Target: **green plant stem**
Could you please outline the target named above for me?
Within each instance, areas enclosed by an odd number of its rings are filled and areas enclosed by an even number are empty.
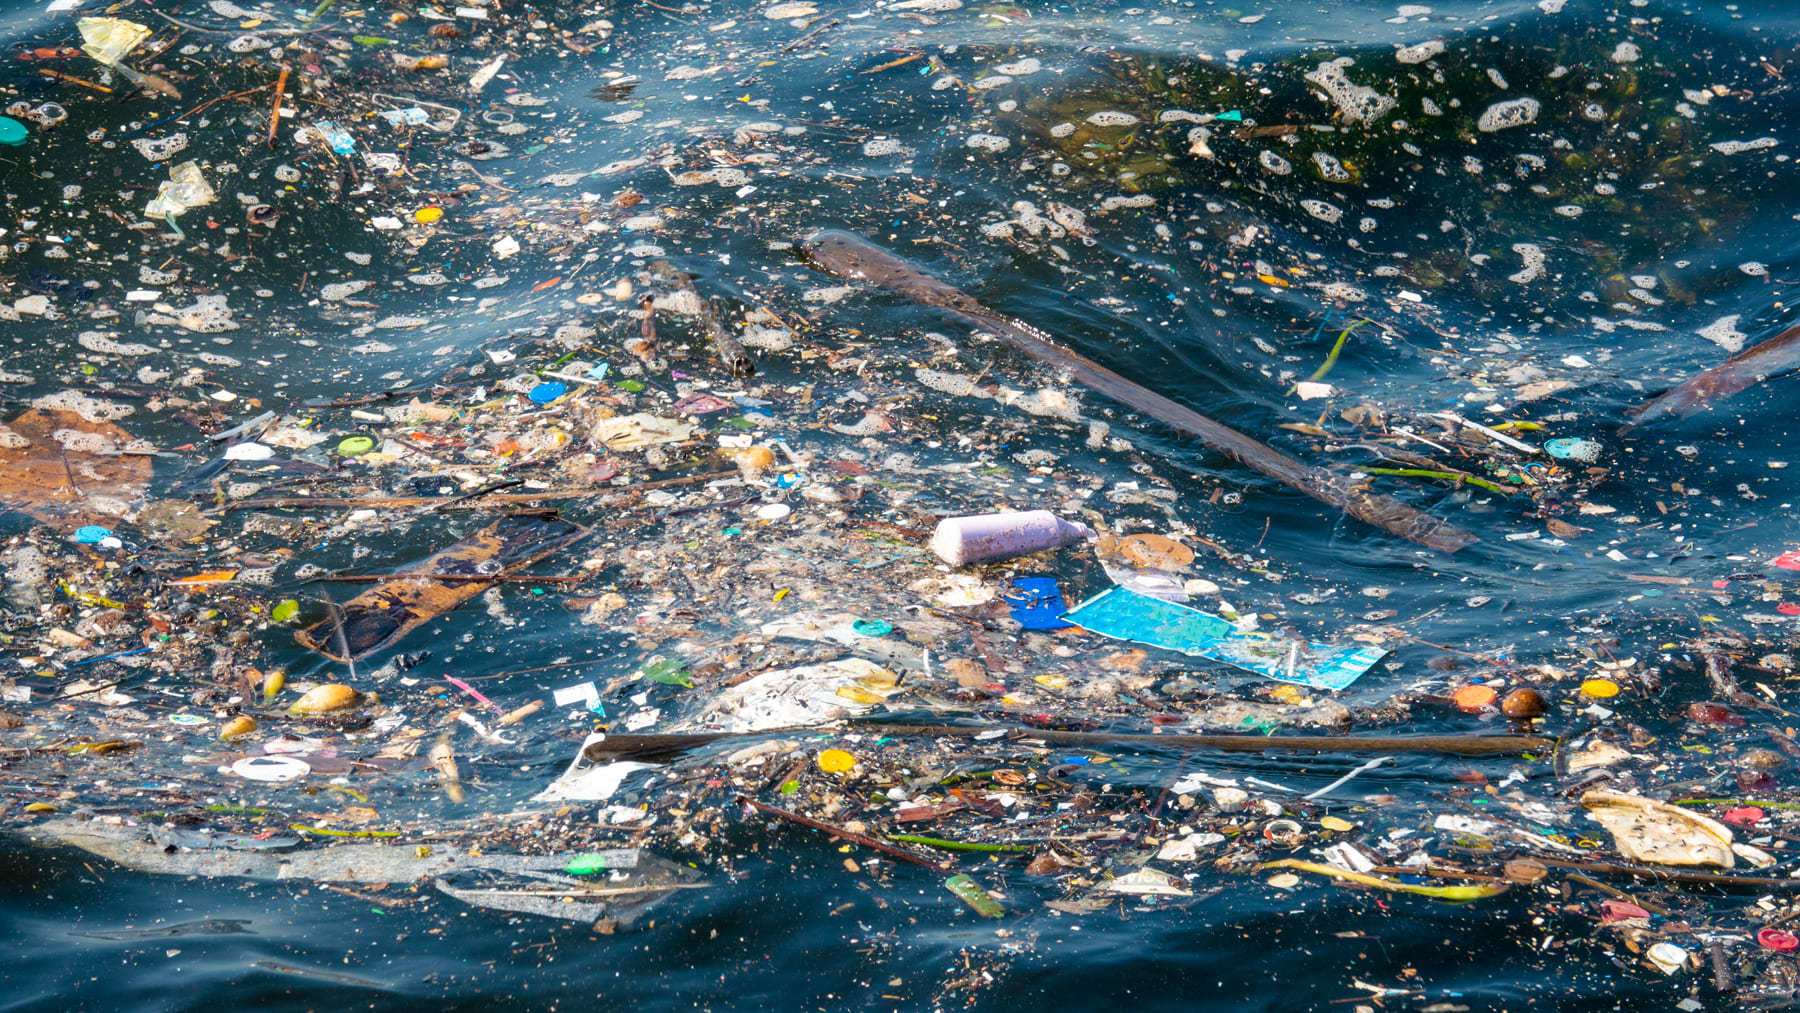
[[[1322,380],[1335,366],[1344,348],[1351,333],[1371,321],[1364,317],[1342,330],[1323,364],[1308,378],[1312,381]]]
[[[895,834],[887,835],[886,839],[891,841],[918,844],[947,850],[991,853],[1002,852],[1027,852],[1033,850],[1029,845],[1006,845],[959,842],[915,835]]]
[[[1371,474],[1400,477],[1433,478],[1456,482],[1462,482],[1477,486],[1502,495],[1512,495],[1509,490],[1490,481],[1472,476],[1451,472],[1423,469],[1398,469],[1365,467],[1358,470]]]

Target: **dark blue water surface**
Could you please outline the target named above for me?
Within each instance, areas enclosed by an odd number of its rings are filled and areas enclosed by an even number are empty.
[[[1308,842],[1280,850],[1261,837],[1270,813],[1222,814],[1178,779],[1198,771],[1291,806],[1369,756],[987,743],[834,732],[791,735],[774,760],[746,769],[726,742],[634,779],[610,802],[532,803],[591,731],[691,731],[733,676],[832,656],[760,630],[803,609],[886,619],[935,660],[889,703],[973,721],[1151,733],[1235,698],[1271,708],[1256,731],[1301,734],[1329,701],[1363,734],[1502,734],[1509,721],[1449,704],[1458,687],[1539,688],[1568,753],[1601,738],[1629,752],[1609,786],[1654,795],[1793,801],[1794,513],[1791,376],[1620,433],[1628,409],[1794,324],[1798,17],[1789,3],[920,3],[269,4],[139,0],[60,11],[12,0],[0,12],[0,87],[29,136],[0,152],[0,394],[8,422],[35,407],[130,407],[113,422],[157,451],[141,484],[91,477],[77,500],[4,488],[7,663],[23,725],[0,734],[0,1009],[910,1009],[1557,1010],[1777,1008],[1794,994],[1794,959],[1755,943],[1786,894],[1606,879],[1649,911],[1647,921],[1603,927],[1600,889],[1562,874],[1463,906],[1249,866],[1353,841],[1390,866],[1412,858],[1497,877],[1508,857],[1620,861],[1609,835],[1581,813],[1567,756],[1401,757],[1299,812]],[[1023,635],[998,610],[946,602],[920,534],[941,515],[1028,508],[1185,541],[1194,606],[1391,654],[1343,693],[1289,689],[1226,666],[1090,637]],[[699,872],[703,882],[616,926],[466,905],[420,882],[274,881],[145,872],[55,842],[41,827],[70,817],[126,835],[157,823],[241,833],[384,832],[396,847],[553,854],[642,846]],[[818,228],[849,228],[1115,371],[1301,459],[1343,471],[1449,465],[1498,487],[1363,472],[1371,485],[1480,538],[1453,556],[1407,542],[1242,468],[1172,429],[1080,390],[938,310],[810,268],[798,246]],[[386,574],[476,531],[500,510],[220,510],[255,495],[448,496],[508,478],[581,493],[557,503],[592,534],[529,572],[584,575],[582,585],[501,585],[358,662],[354,672],[298,645],[270,610],[293,598],[308,623],[364,587],[299,583],[322,573]],[[925,869],[744,809],[737,794],[872,831],[1029,842],[1033,853],[950,853],[1008,912],[984,921]],[[1062,779],[1022,811],[896,827],[890,789],[942,803],[941,776],[1005,767]],[[259,710],[249,685],[279,669],[294,688],[336,680],[379,695],[374,725],[309,727]],[[292,468],[195,475],[218,451],[203,438],[269,409],[326,442],[276,451]],[[724,435],[771,445],[788,480],[617,493],[694,471]],[[263,786],[226,771],[284,731],[343,758],[345,771]],[[711,393],[687,442],[633,450],[600,443],[603,422]],[[147,89],[79,54],[81,17],[117,17],[152,30],[125,63],[153,76]],[[720,369],[693,303],[656,263],[686,274],[758,361],[753,379]],[[611,369],[548,417],[519,398],[563,359]],[[1735,666],[1742,727],[1687,721],[1688,705],[1722,695],[1700,659],[1710,650]],[[481,742],[452,712],[495,718],[445,678],[469,683],[504,709],[544,701],[503,743]],[[1091,549],[1033,558],[1074,603],[1108,584]],[[214,196],[172,220],[145,212],[172,169],[192,159]],[[1590,461],[1518,453],[1437,414],[1454,413],[1540,447],[1551,439],[1593,441]],[[1185,897],[1094,895],[1094,887],[1145,865],[1180,877]],[[1751,840],[1788,876],[1786,810],[1769,804]],[[448,802],[424,756],[451,735],[468,798]],[[214,509],[212,528],[173,531],[145,520],[151,501]],[[107,607],[138,603],[86,648],[44,642]],[[657,296],[661,360],[637,368],[642,294]],[[1437,824],[1491,815],[1572,851]],[[130,700],[54,699],[80,678],[119,684]],[[551,691],[593,680],[602,712],[550,705]],[[218,568],[244,575],[189,597],[162,582]],[[992,679],[972,691],[944,673],[946,659],[981,659]],[[856,753],[859,773],[837,780],[813,762],[825,745]],[[347,462],[329,451],[360,431],[391,456]],[[1156,858],[1164,840],[1217,830],[1193,859]],[[249,740],[219,743],[218,725],[240,709],[261,715]],[[126,544],[75,549],[69,533],[98,520]],[[38,545],[64,590],[29,575],[19,548]],[[1660,941],[1692,955],[1670,975],[1642,956]],[[1071,864],[1054,876],[1024,871],[1054,844]],[[285,116],[270,142],[272,85],[286,66]],[[689,666],[692,685],[653,678],[657,657]],[[142,743],[124,754],[70,751],[107,739]],[[150,655],[72,665],[149,645]],[[655,814],[639,828],[609,805]]]

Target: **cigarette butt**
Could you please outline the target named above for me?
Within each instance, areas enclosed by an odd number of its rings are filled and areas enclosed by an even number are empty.
[[[543,707],[542,700],[537,700],[504,714],[497,722],[497,726],[503,727],[514,724],[538,712]]]

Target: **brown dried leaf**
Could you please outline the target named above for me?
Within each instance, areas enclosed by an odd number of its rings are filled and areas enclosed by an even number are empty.
[[[1519,401],[1528,401],[1540,399],[1554,393],[1575,386],[1572,382],[1564,380],[1543,380],[1527,383],[1517,388],[1515,392]]]
[[[1578,538],[1591,529],[1578,526],[1556,518],[1547,518],[1546,527],[1554,536],[1565,540]]]
[[[81,524],[105,521],[114,515],[96,507],[95,498],[100,495],[127,503],[141,496],[153,470],[148,457],[67,448],[54,434],[86,434],[92,441],[75,438],[77,444],[90,442],[103,447],[122,448],[134,439],[130,434],[112,423],[86,420],[74,412],[58,409],[32,409],[7,424],[7,429],[25,442],[10,438],[0,444],[0,506],[16,509],[39,519]]]

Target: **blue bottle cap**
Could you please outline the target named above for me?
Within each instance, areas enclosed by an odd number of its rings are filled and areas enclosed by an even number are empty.
[[[558,381],[550,381],[538,385],[529,392],[528,397],[532,402],[542,405],[551,403],[566,394],[568,389],[566,384]]]
[[[25,145],[28,139],[28,131],[24,124],[10,117],[0,116],[0,146],[17,147]]]

